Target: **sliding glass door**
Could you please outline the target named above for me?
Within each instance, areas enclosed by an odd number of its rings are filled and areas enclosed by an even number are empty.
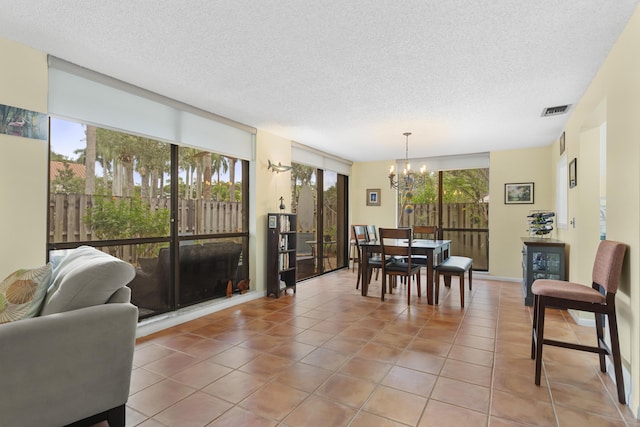
[[[347,266],[346,255],[346,177],[336,172],[319,169],[309,166],[294,163],[292,173],[292,203],[293,211],[298,215],[297,270],[297,280],[301,280]]]

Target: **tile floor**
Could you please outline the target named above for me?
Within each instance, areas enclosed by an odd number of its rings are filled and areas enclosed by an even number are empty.
[[[639,425],[627,407],[617,403],[612,380],[598,370],[596,355],[545,346],[542,387],[534,386],[534,362],[530,358],[531,310],[524,306],[519,284],[486,280],[474,274],[474,290],[460,310],[458,285],[454,277],[451,289],[441,287],[440,305],[434,307],[412,295],[411,306],[406,306],[406,288],[401,287],[383,303],[379,298],[379,282],[372,282],[369,298],[355,290],[356,275],[348,269],[299,283],[296,296],[289,294],[278,299],[263,298],[198,319],[139,340],[135,351],[130,398],[127,405],[127,426],[301,426],[521,426],[612,426]],[[564,312],[548,313],[547,335],[593,343],[595,334],[591,328],[577,326]]]

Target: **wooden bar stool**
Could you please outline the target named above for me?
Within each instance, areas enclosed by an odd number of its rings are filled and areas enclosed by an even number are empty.
[[[446,260],[434,267],[435,273],[435,304],[438,304],[439,298],[439,292],[440,274],[444,275],[445,279],[445,286],[449,287],[451,283],[451,276],[455,275],[459,277],[460,285],[460,297],[461,307],[464,307],[464,296],[465,292],[464,285],[464,275],[468,270],[469,280],[469,290],[472,291],[472,265],[473,261],[471,258],[459,256],[449,256]]]
[[[567,281],[544,279],[534,281],[531,289],[534,296],[534,309],[532,335],[531,358],[536,360],[535,377],[535,384],[540,386],[543,344],[599,354],[600,370],[606,372],[605,356],[611,356],[613,363],[619,403],[625,404],[626,400],[625,396],[615,303],[615,296],[626,250],[626,244],[605,240],[600,242],[593,267],[591,287]],[[565,309],[572,309],[594,313],[596,326],[597,346],[590,346],[544,338],[545,307]],[[604,340],[603,322],[605,314],[608,318],[611,346],[609,347]]]

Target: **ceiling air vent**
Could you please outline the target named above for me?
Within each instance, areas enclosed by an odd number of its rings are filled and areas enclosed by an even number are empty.
[[[563,106],[559,106],[549,107],[545,108],[542,113],[542,117],[552,116],[556,115],[563,114],[567,111],[570,106],[571,105],[561,105]]]

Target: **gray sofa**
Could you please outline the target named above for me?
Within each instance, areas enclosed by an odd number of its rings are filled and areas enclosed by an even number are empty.
[[[136,307],[129,302],[131,293],[127,285],[135,275],[134,268],[129,264],[91,247],[82,247],[71,251],[53,267],[49,288],[39,316],[0,325],[0,364],[2,371],[0,378],[0,425],[13,427],[52,426],[88,426],[106,419],[110,427],[125,426],[125,406],[129,392],[138,313]]]

